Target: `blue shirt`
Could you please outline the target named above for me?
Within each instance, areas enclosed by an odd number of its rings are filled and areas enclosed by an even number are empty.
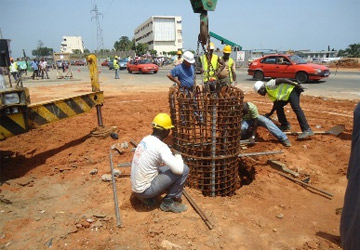
[[[31,62],[31,68],[32,66],[33,70],[38,70],[38,64],[34,61]]]
[[[195,70],[193,65],[189,66],[191,67],[186,67],[182,62],[182,64],[175,66],[170,72],[171,75],[178,78],[181,84],[181,86],[179,87],[192,88],[194,84],[194,82]]]

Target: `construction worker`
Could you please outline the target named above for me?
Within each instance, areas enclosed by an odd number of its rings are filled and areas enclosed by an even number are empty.
[[[193,88],[195,84],[195,70],[193,65],[195,62],[194,55],[193,53],[189,51],[185,51],[183,55],[183,62],[180,64],[174,67],[167,76],[170,80],[174,82],[179,88],[189,90],[193,90]]]
[[[182,156],[178,154],[173,155],[169,147],[162,141],[170,134],[170,129],[174,127],[169,115],[165,113],[159,113],[154,117],[152,124],[153,130],[152,134],[143,138],[137,147],[132,161],[131,170],[131,177],[132,189],[134,196],[147,206],[155,206],[155,197],[164,193],[166,193],[159,208],[163,211],[170,211],[176,213],[187,211],[187,206],[181,203],[181,198],[185,182],[189,173],[189,168],[183,161]],[[160,166],[163,162],[166,166]]]
[[[177,53],[177,57],[174,62],[174,64],[175,66],[180,65],[183,61],[182,55],[182,51],[180,50],[178,50]]]
[[[18,66],[16,60],[15,62],[13,58],[10,58],[10,63],[11,63],[9,68],[10,70],[11,75],[12,75],[16,82],[18,79]]]
[[[340,227],[341,244],[344,250],[360,249],[360,237],[359,239],[360,231],[360,194],[359,196],[360,184],[359,180],[360,178],[360,110],[360,103],[358,103],[354,111],[352,140],[351,151],[347,172],[347,177],[348,181],[344,199],[344,203],[341,214]]]
[[[119,79],[119,76],[120,66],[118,62],[118,56],[115,56],[114,60],[113,61],[113,67],[115,71],[115,79]]]
[[[218,87],[221,88],[224,86],[228,85],[229,86],[232,82],[236,81],[236,77],[235,66],[234,60],[230,57],[231,51],[231,47],[230,45],[226,45],[223,50],[223,56],[224,57],[220,58],[219,62],[221,65],[218,69],[216,73],[216,75],[218,79]]]
[[[213,54],[215,47],[214,43],[210,42],[209,46],[209,50],[207,55],[205,54],[200,57],[201,65],[202,65],[203,81],[205,86],[209,86],[211,90],[215,90],[215,86],[214,85],[216,78],[215,74],[219,67],[219,57],[215,54]],[[210,62],[210,64],[207,63]]]
[[[254,87],[254,91],[259,94],[264,96],[267,94],[271,101],[273,101],[273,107],[270,113],[265,115],[269,117],[276,109],[278,120],[280,123],[280,129],[284,131],[291,129],[291,125],[287,120],[284,111],[284,106],[290,103],[291,106],[297,117],[297,119],[301,128],[302,132],[296,139],[301,140],[306,139],[314,134],[312,131],[300,106],[300,94],[304,91],[304,87],[302,85],[292,81],[288,79],[279,78],[277,79],[273,79],[266,83],[259,81],[255,82]]]
[[[259,115],[256,105],[250,102],[243,102],[243,113],[241,125],[241,138],[245,139],[249,137],[250,144],[254,144],[256,139],[257,127],[260,126],[267,128],[271,134],[277,138],[285,147],[291,147],[291,144],[285,133],[278,128],[270,119],[262,115]]]

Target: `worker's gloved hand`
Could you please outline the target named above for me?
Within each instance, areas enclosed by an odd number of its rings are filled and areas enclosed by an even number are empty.
[[[301,84],[297,84],[295,87],[297,88],[302,92],[306,89],[308,88],[306,87]]]

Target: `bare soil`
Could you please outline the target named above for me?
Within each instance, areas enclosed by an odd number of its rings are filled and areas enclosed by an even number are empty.
[[[338,124],[345,124],[345,131],[337,137],[332,135],[317,135],[306,141],[296,141],[295,136],[289,136],[293,147],[285,148],[263,128],[259,128],[259,143],[252,147],[244,148],[243,152],[256,152],[282,150],[284,154],[242,158],[246,170],[241,173],[243,181],[241,188],[231,197],[205,197],[196,189],[187,188],[188,192],[215,226],[214,230],[209,229],[185,198],[189,210],[180,214],[162,212],[158,207],[148,209],[131,196],[130,167],[117,168],[118,163],[130,162],[132,158],[131,144],[122,155],[113,151],[115,168],[122,170],[122,176],[116,180],[116,186],[123,228],[116,228],[112,184],[101,180],[102,174],[110,174],[109,151],[111,145],[132,140],[139,141],[151,132],[151,120],[159,112],[169,112],[166,87],[151,86],[147,89],[123,85],[122,89],[109,85],[105,92],[106,99],[102,109],[104,124],[108,126],[116,126],[119,139],[90,137],[89,133],[97,127],[96,110],[91,112],[50,124],[21,135],[0,142],[1,162],[0,213],[0,248],[9,249],[107,249],[172,249],[183,249],[339,249],[339,221],[346,183],[346,173],[351,144],[352,118],[355,101],[306,96],[302,96],[301,105],[313,130],[326,130]],[[281,161],[293,170],[310,177],[310,184],[333,194],[333,199],[329,199],[284,178],[267,164],[268,159]],[[48,87],[32,87],[31,96],[33,102],[64,96],[68,93],[87,92],[88,83],[76,83],[76,89],[63,85]],[[244,98],[258,105],[260,113],[268,112],[272,105],[266,98],[247,92]],[[286,113],[295,130],[300,130],[292,109],[287,106]],[[92,169],[98,169],[98,174],[90,175]]]

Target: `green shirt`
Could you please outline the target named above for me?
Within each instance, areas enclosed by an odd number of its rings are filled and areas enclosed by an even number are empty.
[[[247,102],[248,104],[249,110],[248,108],[248,113],[243,115],[242,118],[244,120],[252,120],[258,118],[259,114],[257,108],[253,103],[249,102]]]

